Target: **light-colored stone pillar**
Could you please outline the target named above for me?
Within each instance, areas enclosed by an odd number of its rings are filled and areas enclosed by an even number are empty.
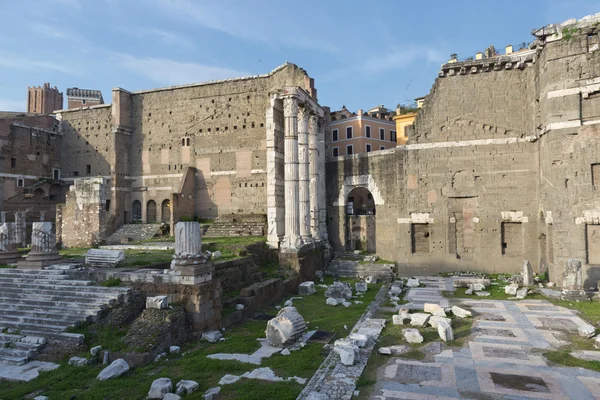
[[[298,141],[298,100],[294,97],[286,97],[284,102],[285,136],[284,140],[285,150],[285,165],[284,169],[285,177],[285,234],[283,247],[289,249],[298,249],[302,244],[299,233],[299,188]]]
[[[2,223],[0,226],[0,264],[6,265],[16,263],[20,259],[20,255],[18,251],[18,244],[16,240],[15,229],[15,223]]]
[[[22,247],[27,247],[26,228],[26,211],[18,211],[13,214],[15,214],[15,218],[16,240],[18,244]]]
[[[202,253],[201,248],[202,244],[201,235],[201,228],[199,222],[178,222],[175,226],[175,257],[180,258],[185,258],[189,259]]]
[[[318,173],[319,163],[318,140],[318,121],[317,116],[313,114],[309,119],[309,177],[310,211],[310,226],[312,238],[317,241],[321,239],[319,227],[319,213],[318,202],[319,190]]]
[[[56,237],[52,229],[52,222],[33,222],[32,234],[31,253],[56,253]]]
[[[212,275],[214,271],[214,267],[207,254],[202,253],[201,247],[202,243],[201,238],[201,228],[199,222],[178,222],[175,226],[174,230],[175,238],[175,250],[171,264],[171,274],[177,276],[177,283],[184,284],[196,284],[208,282],[212,280]]]
[[[318,151],[318,195],[319,227],[320,236],[324,241],[328,241],[328,237],[326,221],[326,189],[325,166],[325,120],[320,118],[318,125],[317,143]]]
[[[277,168],[283,164],[283,149],[281,146],[282,141],[278,140],[278,136],[283,134],[283,115],[282,102],[277,95],[272,95],[266,113],[267,181],[267,244],[272,248],[278,248],[284,237],[285,226],[284,207],[284,184],[283,169]]]
[[[299,163],[299,211],[300,233],[303,243],[310,242],[312,239],[310,227],[310,199],[309,186],[310,182],[309,177],[309,143],[308,122],[310,115],[310,110],[306,106],[299,108],[298,121],[298,141]]]

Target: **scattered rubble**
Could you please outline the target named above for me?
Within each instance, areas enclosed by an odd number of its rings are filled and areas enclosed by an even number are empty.
[[[423,342],[423,338],[420,333],[417,329],[409,328],[407,329],[403,329],[402,332],[406,341],[409,343],[421,343]]]
[[[121,359],[116,359],[118,360],[113,361],[110,365],[102,370],[96,378],[101,381],[112,379],[120,376],[124,374],[129,370],[129,366],[125,360]]]
[[[163,399],[166,394],[171,392],[173,387],[172,382],[169,378],[161,378],[154,380],[148,393],[147,399]]]
[[[306,329],[306,323],[295,307],[284,307],[278,312],[278,316],[268,321],[267,325],[266,334],[267,343],[272,346],[279,346],[290,343],[299,338]]]

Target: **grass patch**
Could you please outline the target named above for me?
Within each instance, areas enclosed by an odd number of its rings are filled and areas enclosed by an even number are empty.
[[[101,286],[108,287],[113,287],[120,286],[121,282],[122,282],[120,278],[119,278],[112,277],[107,280],[101,283]]]
[[[588,301],[578,301],[580,302],[572,301],[555,299],[551,298],[546,299],[555,305],[576,310],[577,310],[583,318],[587,320],[591,325],[597,326],[597,322],[600,321],[600,303],[596,302]]]
[[[490,296],[477,296],[475,293],[471,295],[464,294],[467,288],[456,288],[454,292],[443,292],[444,297],[451,298],[467,298],[471,299],[492,300],[516,300],[510,298],[514,295],[509,295],[504,292],[504,286],[509,285],[507,284],[501,283],[497,285],[491,285],[484,290],[490,293]],[[539,293],[531,293],[527,295],[526,299],[545,299],[546,297]]]
[[[102,345],[104,350],[115,351],[125,351],[127,346],[123,343],[122,338],[127,334],[129,327],[121,327],[95,324],[86,322],[76,327],[68,327],[66,332],[82,334],[85,336],[85,344],[89,347],[98,345]]]
[[[170,262],[172,260],[173,250],[140,250],[129,249],[124,250],[125,260],[118,264],[118,267],[126,268],[148,266],[153,264]],[[83,259],[89,249],[87,248],[71,248],[67,249],[63,249],[58,253],[65,258],[78,259]]]
[[[600,371],[600,361],[594,361],[582,360],[578,358],[574,357],[567,351],[561,351],[549,351],[542,354],[550,361],[554,363],[566,366],[573,367],[579,367],[584,368],[589,370]]]
[[[0,265],[0,268],[8,269],[12,268],[16,268],[16,266],[14,265]]]
[[[248,245],[260,242],[266,242],[266,237],[262,236],[242,236],[238,237],[212,237],[204,238],[205,243],[215,243],[218,245]]]
[[[359,264],[390,264],[394,265],[396,264],[395,262],[382,259],[378,259],[374,262],[366,261],[364,259],[360,261],[359,260]]]

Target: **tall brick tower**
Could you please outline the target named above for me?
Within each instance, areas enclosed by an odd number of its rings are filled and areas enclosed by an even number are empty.
[[[53,88],[50,87],[50,83],[44,83],[44,85],[37,87],[28,87],[28,96],[27,113],[45,114],[50,114],[57,110],[61,110],[63,107],[63,93],[59,92],[56,86]]]

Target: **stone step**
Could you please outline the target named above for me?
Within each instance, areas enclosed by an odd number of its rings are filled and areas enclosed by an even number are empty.
[[[11,297],[0,297],[0,304],[9,303],[17,305],[23,305],[35,307],[47,307],[45,306],[55,307],[70,308],[86,310],[98,309],[101,310],[108,308],[113,305],[119,302],[115,300],[107,302],[103,299],[73,298],[65,296],[49,296],[37,298],[33,298],[30,296],[25,298]]]
[[[24,337],[24,335],[17,335],[4,333],[0,333],[0,342],[4,343],[9,342],[14,342],[18,341]]]
[[[47,310],[40,311],[20,310],[17,312],[13,309],[0,308],[0,318],[11,319],[23,317],[32,318],[41,318],[64,322],[85,321],[92,321],[97,317],[97,313],[85,315],[79,314],[72,314],[68,308],[51,312]]]
[[[87,307],[77,303],[70,303],[70,305],[66,307],[47,305],[39,306],[41,305],[16,304],[12,302],[0,302],[0,310],[8,310],[13,313],[26,312],[32,312],[54,314],[63,314],[66,312],[70,315],[77,315],[85,318],[88,316],[96,316],[102,309],[97,306],[91,307]],[[0,340],[2,340],[1,335]]]
[[[2,268],[0,271],[0,276],[9,274],[26,275],[39,275],[43,277],[46,276],[52,276],[63,275],[67,276],[64,271],[60,270],[40,270],[22,269],[6,268]]]
[[[43,295],[48,296],[64,296],[64,294],[68,294],[71,298],[84,300],[103,299],[109,300],[112,299],[119,299],[125,297],[123,294],[99,291],[91,291],[82,290],[86,287],[78,287],[77,290],[64,290],[64,288],[25,287],[18,287],[2,287],[2,294],[5,295],[11,294],[21,298],[31,296],[39,296]]]
[[[78,281],[81,282],[89,282],[89,284],[83,285],[74,285],[59,283],[61,284],[41,282],[36,283],[6,282],[1,285],[2,289],[9,288],[17,288],[21,290],[53,290],[58,291],[73,292],[73,286],[77,286],[76,293],[92,293],[116,295],[129,293],[131,289],[129,288],[115,288],[99,286],[91,286],[91,282],[87,281]]]
[[[16,274],[18,273],[12,274],[6,273],[4,274],[0,274],[0,279],[16,279],[44,281],[56,282],[60,282],[68,280],[69,276],[67,275],[48,275],[26,274]]]
[[[35,317],[20,315],[0,315],[0,322],[3,323],[24,324],[29,325],[41,326],[60,327],[61,331],[66,329],[67,327],[79,325],[83,321],[77,318],[73,319],[63,319],[59,320],[52,318],[39,317]]]
[[[16,365],[17,366],[26,364],[28,362],[28,358],[22,357],[2,356],[0,356],[0,364]]]
[[[36,344],[17,341],[15,342],[6,342],[0,341],[0,348],[14,348],[22,350],[30,351],[31,353],[35,353],[39,348],[43,346],[42,344]]]
[[[21,322],[5,320],[5,319],[0,317],[0,323],[7,327],[11,329],[17,330],[20,334],[27,335],[38,336],[48,338],[48,334],[52,334],[53,333],[58,334],[63,333],[70,326],[67,324],[41,324]]]
[[[29,351],[20,349],[12,348],[0,348],[0,357],[2,356],[17,357],[23,357],[28,358],[33,354]]]
[[[44,279],[40,283],[40,279],[32,278],[28,277],[10,276],[0,276],[0,285],[3,286],[6,284],[17,283],[23,284],[45,284],[49,285],[54,284],[70,286],[89,286],[94,285],[92,281],[75,280],[61,279]],[[68,276],[61,276],[66,278]]]

